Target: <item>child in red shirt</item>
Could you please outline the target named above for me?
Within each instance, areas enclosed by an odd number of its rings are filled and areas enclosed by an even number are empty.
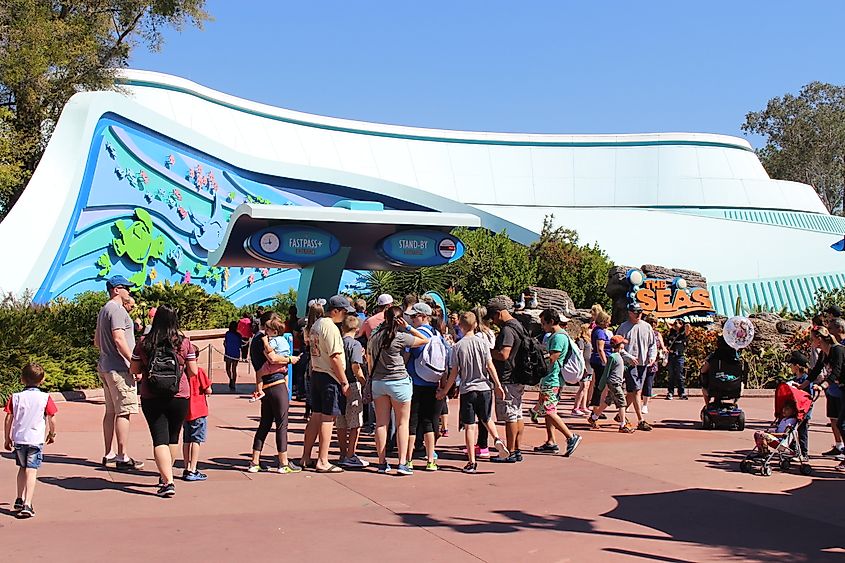
[[[199,367],[197,377],[189,378],[190,388],[190,395],[188,412],[183,427],[183,456],[185,464],[185,469],[181,479],[188,481],[203,481],[207,479],[207,475],[198,471],[197,467],[200,445],[206,441],[208,408],[207,396],[213,393],[211,383],[204,369]]]

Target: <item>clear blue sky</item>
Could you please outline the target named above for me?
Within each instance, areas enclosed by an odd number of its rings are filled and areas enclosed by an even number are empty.
[[[378,122],[451,129],[553,133],[618,133],[674,131],[711,132],[738,135],[746,112],[763,108],[769,98],[796,91],[811,80],[845,84],[841,37],[845,2],[725,1],[694,2],[668,1],[536,1],[532,2],[476,1],[377,2],[373,1],[292,2],[279,0],[208,0],[207,9],[216,18],[202,31],[168,32],[162,52],[135,51],[131,67],[171,73],[236,96],[311,113]]]

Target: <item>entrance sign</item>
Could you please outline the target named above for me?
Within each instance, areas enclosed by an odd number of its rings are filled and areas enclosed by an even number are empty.
[[[645,313],[653,313],[657,318],[668,319],[682,318],[691,324],[710,323],[715,312],[708,289],[702,288],[688,288],[686,280],[679,277],[672,280],[649,278],[645,278],[640,270],[630,270],[627,276],[632,286],[632,290],[628,295],[630,301],[639,304]]]
[[[281,264],[311,264],[334,256],[340,250],[340,244],[336,237],[324,230],[314,227],[291,226],[270,227],[256,232],[245,241],[245,250],[254,257]]]
[[[442,265],[453,262],[461,258],[464,253],[464,244],[456,237],[439,231],[421,230],[409,230],[396,233],[381,240],[377,245],[377,250],[390,263],[399,266],[406,266],[417,267]]]

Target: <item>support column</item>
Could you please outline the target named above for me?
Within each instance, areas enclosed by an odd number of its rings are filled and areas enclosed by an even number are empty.
[[[307,304],[309,300],[316,298],[322,298],[326,299],[337,294],[344,269],[351,249],[343,246],[335,255],[330,258],[301,269],[300,278],[297,294],[297,307],[299,315],[304,318],[307,314]]]

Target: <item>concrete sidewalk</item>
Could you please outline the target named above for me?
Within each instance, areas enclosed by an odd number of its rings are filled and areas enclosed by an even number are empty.
[[[749,422],[745,432],[704,431],[694,428],[701,402],[653,400],[650,417],[655,431],[620,435],[612,423],[599,431],[589,431],[581,418],[566,418],[585,440],[572,458],[531,453],[531,447],[543,443],[545,431],[539,425],[527,424],[524,463],[509,465],[481,462],[478,475],[463,475],[462,435],[456,431],[457,401],[451,401],[450,436],[439,443],[441,471],[404,477],[380,475],[371,470],[324,476],[310,471],[295,475],[249,474],[245,471],[259,406],[247,402],[248,385],[239,386],[243,395],[230,394],[219,384],[210,400],[209,443],[203,447],[201,469],[209,474],[208,482],[177,483],[177,495],[171,499],[158,499],[150,439],[142,416],[134,417],[130,455],[147,461],[145,472],[131,474],[100,469],[102,405],[95,399],[60,404],[57,444],[47,447],[34,503],[38,516],[25,522],[11,516],[15,469],[11,456],[5,453],[0,469],[5,494],[0,500],[0,535],[6,560],[111,561],[165,560],[194,561],[268,561],[272,560],[351,561],[394,559],[437,561],[711,561],[727,557],[751,561],[787,557],[794,561],[845,560],[842,475],[832,470],[836,462],[813,455],[814,476],[777,472],[769,478],[739,473],[738,462],[752,443],[753,430],[763,428],[772,416],[772,399],[754,398],[744,400]],[[298,460],[302,438],[302,405],[293,404],[290,455]],[[811,426],[811,452],[816,453],[830,448],[830,430],[819,421]],[[372,461],[372,438],[362,441],[367,458]],[[273,453],[272,442],[265,449],[268,464]],[[218,384],[225,379],[222,371],[214,371]]]

